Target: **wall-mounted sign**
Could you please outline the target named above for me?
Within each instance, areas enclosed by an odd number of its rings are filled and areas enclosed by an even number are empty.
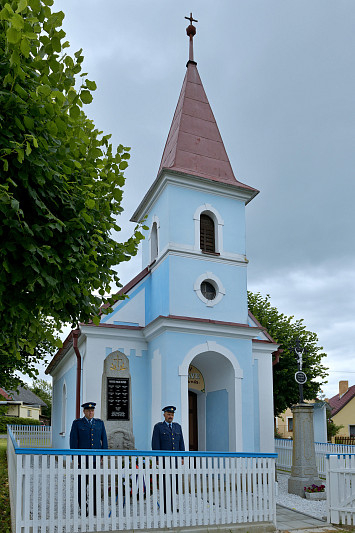
[[[129,378],[123,378],[107,377],[107,420],[130,420],[129,405]]]
[[[189,366],[188,375],[188,388],[191,390],[197,390],[201,392],[205,392],[205,384],[203,376],[201,372],[195,367],[191,365]]]

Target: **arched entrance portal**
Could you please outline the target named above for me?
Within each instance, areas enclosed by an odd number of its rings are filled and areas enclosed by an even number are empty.
[[[189,395],[188,370],[191,364],[198,369],[204,377],[205,391],[191,391],[196,394],[197,428],[197,445],[199,451],[243,451],[242,420],[242,394],[241,385],[243,372],[235,355],[227,348],[213,341],[209,341],[196,346],[188,352],[179,368],[181,383],[181,418],[186,444],[190,443],[189,434]]]
[[[199,451],[198,442],[198,423],[197,400],[197,393],[189,389],[188,394],[189,418],[189,451]]]
[[[235,385],[234,370],[230,361],[220,353],[213,352],[209,351],[198,355],[191,361],[191,365],[199,369],[204,378],[205,384],[205,392],[196,392],[197,434],[198,450],[203,451],[229,451],[235,449]]]

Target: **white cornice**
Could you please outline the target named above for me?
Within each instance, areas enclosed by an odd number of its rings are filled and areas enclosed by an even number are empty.
[[[145,338],[148,342],[157,336],[167,331],[183,333],[200,334],[210,336],[218,336],[231,337],[246,340],[251,340],[256,338],[260,333],[260,328],[251,328],[246,325],[233,325],[204,321],[174,318],[163,317],[159,317],[146,326],[143,333]]]
[[[270,355],[278,349],[279,345],[279,344],[267,342],[254,342],[252,348],[253,356],[256,360],[259,356],[265,355],[269,356]]]
[[[209,255],[204,253],[199,250],[194,250],[192,246],[190,248],[189,246],[170,242],[160,253],[151,269],[151,273],[169,256],[176,256],[195,259],[196,260],[224,264],[233,264],[240,267],[247,267],[248,261],[245,255],[228,253],[224,252],[220,255]]]
[[[243,201],[246,205],[258,192],[246,188],[231,184],[215,181],[209,179],[175,171],[168,171],[164,168],[157,177],[132,216],[131,221],[136,222],[141,221],[150,210],[152,205],[160,195],[168,184],[176,185],[184,188],[197,190],[215,194],[226,197]]]
[[[132,329],[121,327],[116,327],[108,325],[106,326],[80,326],[82,333],[91,338],[113,337],[118,338],[124,339],[126,341],[128,340],[145,342],[143,334],[143,329]]]

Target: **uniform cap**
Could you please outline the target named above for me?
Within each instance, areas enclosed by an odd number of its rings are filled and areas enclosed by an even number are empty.
[[[174,406],[167,406],[162,409],[163,412],[170,412],[175,413],[176,409],[176,407]]]
[[[87,402],[83,404],[80,406],[84,409],[94,408],[96,407],[96,403],[94,402]]]

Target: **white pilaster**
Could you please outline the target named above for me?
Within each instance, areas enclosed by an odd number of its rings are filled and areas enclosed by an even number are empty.
[[[151,420],[152,430],[157,421],[161,420],[161,414],[162,392],[161,388],[162,378],[162,358],[159,349],[157,349],[153,352],[152,365],[152,397],[151,416]]]
[[[274,451],[274,426],[273,403],[273,387],[272,364],[272,356],[269,350],[264,352],[259,351],[252,356],[258,361],[258,373],[259,395],[260,445],[260,452],[271,453]]]

